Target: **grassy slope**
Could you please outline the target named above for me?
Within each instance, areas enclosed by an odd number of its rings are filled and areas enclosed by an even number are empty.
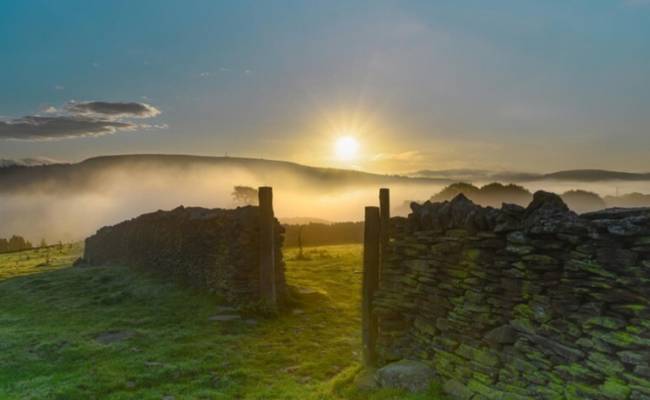
[[[66,247],[62,252],[52,249],[50,266],[37,266],[45,261],[44,250],[0,255],[0,399],[159,399],[167,397],[177,399],[409,399],[436,398],[433,394],[408,397],[402,393],[387,391],[359,392],[351,382],[359,367],[359,339],[360,245],[316,247],[308,250],[311,260],[295,262],[295,250],[287,250],[287,278],[290,284],[313,289],[319,293],[300,296],[299,308],[276,319],[232,322],[211,322],[208,318],[215,313],[217,303],[214,298],[125,268],[71,268],[70,264],[81,252],[80,246]],[[97,339],[108,333],[123,335],[123,339],[105,344]]]

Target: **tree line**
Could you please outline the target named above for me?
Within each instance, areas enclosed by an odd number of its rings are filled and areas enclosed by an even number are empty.
[[[481,187],[468,183],[461,183],[450,184],[428,200],[435,202],[439,202],[451,200],[457,195],[461,193],[477,204],[485,206],[500,207],[502,203],[512,203],[527,207],[532,199],[533,195],[529,190],[520,185],[512,184],[491,183]],[[632,193],[617,196],[605,196],[604,198],[593,192],[582,190],[569,190],[559,195],[570,208],[578,213],[600,210],[609,207],[635,207],[650,206],[650,194]],[[408,210],[407,206],[409,202],[402,209]]]
[[[0,238],[0,253],[18,251],[25,250],[33,248],[32,243],[22,237],[17,235],[13,235],[8,239]]]

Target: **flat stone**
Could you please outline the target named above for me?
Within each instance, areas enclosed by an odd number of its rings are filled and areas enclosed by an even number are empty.
[[[434,371],[428,366],[422,362],[410,360],[403,360],[386,365],[376,372],[376,379],[380,387],[402,389],[411,392],[418,392],[426,390],[430,385],[435,375]]]
[[[493,329],[485,335],[484,340],[488,343],[492,345],[505,344],[511,344],[515,342],[517,337],[517,332],[511,327],[507,325],[504,325]]]
[[[569,361],[574,362],[582,360],[585,356],[584,352],[576,348],[571,347],[542,336],[532,334],[534,335],[527,335],[527,338],[540,346],[540,350],[546,353],[552,353],[559,357]]]
[[[376,369],[364,369],[358,373],[354,380],[354,384],[358,389],[363,390],[372,390],[377,388],[378,384],[376,378]]]
[[[443,391],[451,397],[451,398],[461,400],[467,400],[471,399],[474,394],[475,393],[468,389],[465,385],[458,381],[453,379],[445,382],[443,386]]]

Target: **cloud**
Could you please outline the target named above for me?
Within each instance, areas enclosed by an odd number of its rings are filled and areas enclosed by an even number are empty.
[[[91,101],[89,102],[71,102],[66,105],[66,109],[70,112],[76,114],[91,114],[114,118],[123,118],[127,117],[136,118],[150,118],[160,114],[160,110],[146,103],[130,102],[113,102]]]
[[[139,126],[133,123],[79,116],[62,115],[58,116],[45,117],[41,116],[28,116],[11,120],[0,121],[0,138],[5,139],[10,139],[35,141],[93,136],[100,136],[117,132],[119,130],[133,130]]]
[[[93,101],[89,102],[68,102],[60,113],[56,107],[48,107],[42,111],[48,115],[44,116],[39,114],[26,116],[19,118],[0,119],[0,139],[7,139],[33,141],[55,140],[60,139],[84,137],[96,137],[115,133],[119,131],[134,131],[139,129],[166,128],[164,124],[155,125],[134,123],[127,118],[150,118],[161,114],[158,109],[145,103],[127,102],[110,102]]]
[[[38,157],[34,157],[18,159],[8,159],[0,158],[0,168],[15,166],[35,166],[56,164],[61,162],[47,157]]]

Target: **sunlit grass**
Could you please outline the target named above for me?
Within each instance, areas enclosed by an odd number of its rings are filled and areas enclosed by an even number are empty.
[[[408,397],[396,391],[363,392],[356,389],[352,382],[359,369],[359,309],[361,250],[359,245],[333,246],[306,249],[307,260],[296,260],[297,250],[286,250],[288,283],[301,288],[295,308],[274,319],[245,316],[241,322],[215,322],[208,319],[215,314],[218,303],[215,298],[123,267],[103,268],[71,268],[71,262],[80,255],[81,246],[65,246],[63,251],[51,250],[49,265],[44,265],[47,255],[40,250],[0,255],[0,399],[160,399],[170,395],[175,399],[407,399],[435,398],[425,395]]]

